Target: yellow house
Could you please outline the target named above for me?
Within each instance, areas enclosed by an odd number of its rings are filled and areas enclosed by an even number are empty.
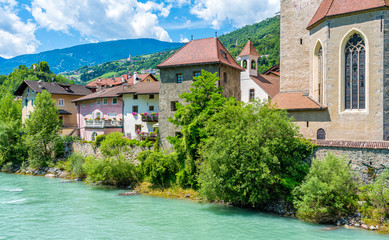
[[[30,114],[34,109],[34,102],[37,94],[42,92],[43,90],[47,90],[51,95],[56,104],[59,109],[59,113],[60,117],[63,122],[62,135],[76,135],[77,129],[77,109],[75,105],[72,101],[81,97],[92,93],[94,88],[81,85],[76,85],[61,83],[54,83],[39,81],[24,81],[19,87],[14,94],[22,97],[23,106],[22,111],[22,121],[25,122],[25,119],[29,118]]]

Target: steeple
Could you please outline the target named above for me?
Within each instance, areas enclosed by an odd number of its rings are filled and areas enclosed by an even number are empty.
[[[241,61],[241,65],[245,70],[246,71],[241,74],[246,76],[246,78],[250,76],[258,76],[257,69],[257,62],[260,55],[256,50],[250,38],[249,38],[247,43],[242,51],[239,55]]]

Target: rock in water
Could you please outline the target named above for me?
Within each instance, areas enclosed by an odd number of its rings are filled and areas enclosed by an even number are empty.
[[[73,181],[70,180],[64,180],[60,181],[60,183],[69,183]]]
[[[55,174],[46,174],[45,177],[51,178],[55,178],[56,177]]]
[[[139,192],[135,191],[131,192],[129,192],[121,193],[117,194],[120,196],[128,196],[141,194]]]

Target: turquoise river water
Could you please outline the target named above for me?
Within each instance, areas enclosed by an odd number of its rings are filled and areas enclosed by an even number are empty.
[[[211,204],[204,204],[196,203],[186,200],[174,200],[141,195],[135,196],[117,196],[124,191],[99,187],[92,187],[79,182],[65,183],[60,183],[61,179],[49,179],[42,177],[0,174],[0,239],[130,239],[224,239],[264,239],[268,240],[285,239],[311,240],[332,239],[389,239],[389,236],[361,230],[351,230],[343,228],[329,231],[323,229],[327,226],[308,224],[295,219],[280,217],[248,210]]]

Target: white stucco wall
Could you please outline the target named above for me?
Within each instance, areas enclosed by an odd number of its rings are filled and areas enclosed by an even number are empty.
[[[24,91],[22,95],[22,114],[22,118],[23,122],[28,118],[30,114],[33,110],[34,109],[33,104],[33,100],[34,102],[37,94],[30,88],[28,86]],[[26,98],[28,102],[26,107],[25,101],[26,103]]]
[[[255,91],[255,99],[259,99],[263,101],[268,101],[268,94],[257,84],[250,78],[248,79],[243,77],[242,75],[241,82],[241,101],[246,103],[250,101],[250,89],[254,89]]]
[[[124,135],[132,139],[136,139],[137,135],[135,129],[135,125],[142,125],[141,132],[154,132],[153,125],[158,122],[143,122],[142,119],[141,113],[146,113],[150,114],[154,112],[159,114],[159,95],[154,93],[154,99],[149,99],[149,95],[138,95],[138,99],[133,99],[133,94],[123,94],[123,101],[124,105],[123,108],[123,113]],[[132,113],[134,112],[132,110],[134,105],[138,106],[138,113],[135,117]],[[150,111],[149,108],[150,106],[154,106],[154,111]]]

